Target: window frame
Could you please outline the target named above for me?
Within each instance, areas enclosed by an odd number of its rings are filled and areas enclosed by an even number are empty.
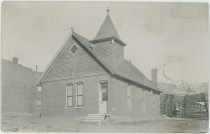
[[[83,82],[79,82],[77,83],[76,84],[76,108],[83,108],[84,107],[84,103],[83,98],[84,100],[84,94],[83,89],[84,91],[84,83]],[[78,95],[78,85],[82,85],[82,94]],[[82,97],[82,105],[78,105],[78,98],[81,97]]]
[[[131,93],[132,95],[131,90],[131,85],[129,83],[127,86],[127,91],[126,95],[127,101],[127,105],[128,109],[132,109],[132,97]]]
[[[146,99],[146,91],[147,93],[146,89],[144,89],[143,94],[142,108],[142,112],[145,113],[146,113],[146,101],[145,103]]]
[[[109,84],[107,80],[101,80],[103,81],[99,81],[99,94],[101,91],[101,101],[106,101],[107,103],[109,99],[108,95],[108,92]],[[105,89],[107,90],[104,90],[104,88],[102,88],[102,86],[105,82],[107,87]],[[106,93],[106,100],[103,100],[103,93]],[[100,100],[99,99],[99,101],[100,101]]]
[[[142,113],[146,113],[146,105],[144,100],[143,99],[141,106],[142,104]]]
[[[73,107],[73,84],[72,83],[68,83],[67,85],[66,83],[66,108],[69,107]],[[67,87],[72,86],[71,90],[72,94],[70,96],[68,93],[69,89],[68,91],[69,88]],[[68,98],[71,98],[72,100],[72,104],[70,106],[69,103]]]
[[[36,98],[36,106],[41,106],[42,101],[39,97],[37,100]]]
[[[41,86],[37,86],[37,92],[42,92],[42,87]]]
[[[76,54],[79,50],[79,46],[74,42],[72,46],[70,47],[70,51],[73,55],[77,55]],[[77,48],[77,49],[74,54],[72,51],[72,49],[75,45]]]
[[[156,109],[157,109],[156,102],[156,95],[153,91],[152,97],[153,101],[153,112],[156,113],[157,112]]]

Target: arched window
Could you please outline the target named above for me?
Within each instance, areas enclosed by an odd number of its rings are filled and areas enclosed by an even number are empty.
[[[83,83],[79,82],[81,83],[77,83],[76,94],[76,106],[79,107],[83,107]]]
[[[66,87],[66,107],[72,107],[73,105],[73,84],[67,84]]]

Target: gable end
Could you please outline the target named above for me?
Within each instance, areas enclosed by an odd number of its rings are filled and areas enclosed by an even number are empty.
[[[93,63],[91,68],[96,70],[98,64],[100,68],[107,73],[111,73],[111,71],[106,67],[105,67],[103,63],[101,63],[100,59],[96,58],[96,57],[86,45],[82,43],[81,42],[73,33],[70,38],[66,41],[64,46],[61,48],[53,59],[48,66],[48,67],[44,73],[42,75],[37,83],[37,85],[39,85],[43,82],[45,82],[47,77],[48,77],[49,72],[53,73],[50,71],[52,70],[54,66],[56,66],[56,68],[57,70],[59,65],[54,65],[57,63],[59,59],[63,57],[62,55],[67,52],[71,54],[72,56],[76,58],[79,54],[81,50],[82,51],[89,55],[94,61],[95,62],[96,62],[95,66],[93,66]],[[84,56],[86,57],[81,58],[81,62],[77,61],[78,62],[75,66],[74,64],[74,71],[77,67],[81,69],[81,66],[80,68],[79,63],[83,64],[83,62],[86,62],[88,64],[86,60],[87,60],[88,56]],[[75,44],[78,48],[78,49],[75,50],[77,51],[74,55],[71,50]],[[71,41],[76,43],[71,43],[73,44],[69,47],[68,47],[71,40],[73,40]],[[59,69],[57,72],[57,74],[62,73]],[[67,69],[63,68],[61,69],[67,71]],[[62,63],[63,66],[66,66],[66,64]],[[64,59],[66,63],[66,61],[68,60]],[[92,69],[88,69],[86,70],[90,70]],[[69,61],[68,64],[70,64]],[[76,74],[75,72],[74,76]],[[98,71],[100,70],[99,68]],[[55,71],[54,74],[55,76]],[[68,71],[70,71],[69,69]],[[66,76],[65,78],[67,78]]]

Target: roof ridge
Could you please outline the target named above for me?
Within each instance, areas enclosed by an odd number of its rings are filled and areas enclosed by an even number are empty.
[[[77,36],[79,36],[79,38],[82,38],[85,42],[86,40],[86,44],[88,42],[90,44],[91,44],[90,40],[79,34],[74,31],[71,33]]]

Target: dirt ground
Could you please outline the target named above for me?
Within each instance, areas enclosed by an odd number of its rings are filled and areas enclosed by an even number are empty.
[[[159,120],[146,121],[138,120],[128,120],[130,121],[122,120],[116,120],[110,119],[102,123],[101,125],[99,124],[82,123],[82,118],[50,117],[45,117],[39,118],[39,116],[34,114],[19,114],[12,113],[2,115],[2,131],[5,132],[110,132],[115,133],[113,132],[134,133],[138,133],[142,132],[147,133],[156,133],[154,132],[161,133],[203,133],[208,132],[208,121],[206,120],[179,119],[173,119],[163,118]]]

